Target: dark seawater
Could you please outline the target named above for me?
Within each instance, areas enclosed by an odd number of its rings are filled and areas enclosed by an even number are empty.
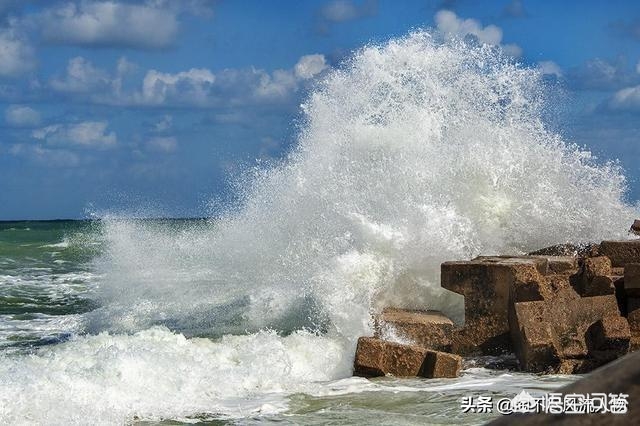
[[[57,343],[67,339],[76,331],[77,317],[95,308],[96,304],[88,294],[99,278],[92,271],[91,261],[100,251],[99,233],[94,223],[87,221],[66,221],[46,221],[0,222],[0,348],[7,351],[21,349],[30,350],[38,346]]]

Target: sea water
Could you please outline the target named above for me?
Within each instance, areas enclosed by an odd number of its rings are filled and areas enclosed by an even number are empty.
[[[285,423],[478,424],[497,414],[461,413],[461,397],[479,395],[512,397],[521,391],[547,392],[573,379],[566,376],[537,376],[467,364],[461,378],[441,380],[382,378],[371,380],[350,377],[357,337],[372,334],[372,315],[386,306],[441,310],[459,323],[463,321],[462,298],[439,287],[439,264],[445,260],[468,259],[480,254],[516,254],[558,243],[598,241],[605,238],[622,238],[639,211],[625,202],[625,179],[618,165],[595,160],[589,152],[563,139],[547,122],[550,89],[540,72],[516,64],[496,48],[462,40],[440,41],[425,30],[379,45],[366,46],[320,80],[302,105],[298,144],[283,161],[236,176],[235,189],[240,204],[206,220],[139,220],[108,213],[88,222],[16,222],[0,224],[0,424],[105,424],[175,422]]]

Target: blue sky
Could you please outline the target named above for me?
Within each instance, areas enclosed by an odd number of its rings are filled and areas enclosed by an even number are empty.
[[[297,109],[314,80],[363,44],[382,42],[416,28],[431,27],[458,35],[473,34],[482,42],[500,45],[524,65],[538,67],[562,84],[567,94],[559,129],[567,139],[590,148],[600,159],[619,159],[630,181],[629,200],[640,199],[640,145],[640,1],[579,1],[571,2],[522,0],[466,1],[319,0],[315,1],[203,0],[64,0],[0,0],[0,219],[79,218],[90,212],[120,211],[173,216],[206,216],[213,200],[224,201],[232,197],[228,178],[259,161],[278,160],[295,142]]]

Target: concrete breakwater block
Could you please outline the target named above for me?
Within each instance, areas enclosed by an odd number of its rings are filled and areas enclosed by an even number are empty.
[[[376,317],[376,337],[384,337],[390,333],[394,333],[399,337],[426,348],[441,351],[449,352],[451,349],[452,337],[455,327],[453,321],[438,311],[431,311],[409,310],[390,308],[385,308],[382,313]]]
[[[465,326],[460,330],[452,348],[453,352],[466,355],[476,353],[494,355],[512,351],[508,317],[510,295],[512,287],[517,288],[521,298],[528,300],[541,300],[546,290],[541,276],[548,271],[548,258],[543,256],[511,257],[479,257],[470,261],[444,262],[441,266],[441,287],[465,296]]]
[[[441,287],[464,296],[465,323],[459,327],[440,312],[388,308],[375,317],[375,336],[359,338],[354,374],[368,376],[391,374],[398,376],[453,377],[459,373],[461,356],[515,353],[521,370],[532,372],[574,374],[588,372],[640,348],[640,239],[579,246],[559,245],[524,256],[482,256],[469,261],[444,262],[441,266]]]
[[[612,397],[622,395],[628,403],[623,414],[610,412],[611,406],[606,407],[610,410],[606,413],[599,412],[587,414],[563,413],[556,414],[544,413],[528,413],[503,416],[489,423],[492,426],[508,426],[516,423],[521,426],[546,425],[569,425],[573,426],[594,425],[624,426],[636,424],[640,424],[640,352],[625,355],[625,356],[596,370],[579,380],[554,392],[563,395],[606,395],[610,403]]]
[[[389,374],[400,377],[413,377],[418,376],[428,378],[453,378],[458,376],[462,367],[462,358],[457,355],[431,350],[417,345],[410,345],[387,341],[373,337],[360,337],[358,341],[354,363],[354,375],[369,377],[383,376]]]

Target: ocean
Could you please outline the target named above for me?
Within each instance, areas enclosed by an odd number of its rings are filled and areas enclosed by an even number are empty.
[[[547,125],[549,88],[539,71],[521,66],[494,48],[461,41],[437,41],[429,32],[421,31],[385,43],[367,46],[317,84],[302,106],[298,142],[286,159],[233,176],[238,203],[218,207],[210,220],[141,219],[117,212],[94,212],[87,221],[9,222],[0,223],[0,424],[113,424],[250,423],[319,424],[481,424],[498,413],[462,413],[461,400],[467,396],[513,397],[521,391],[545,393],[572,381],[576,377],[531,375],[485,366],[510,360],[469,359],[460,379],[351,378],[356,338],[372,334],[372,315],[387,306],[441,310],[459,323],[463,321],[463,299],[439,287],[440,262],[492,254],[519,254],[558,243],[599,241],[606,238],[624,238],[639,209],[626,201],[626,179],[617,164],[598,162],[589,152],[564,139]]]

